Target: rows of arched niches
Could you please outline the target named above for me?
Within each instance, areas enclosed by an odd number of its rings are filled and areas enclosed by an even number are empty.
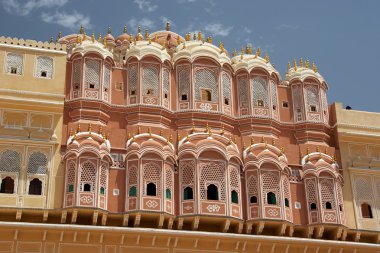
[[[70,93],[68,99],[83,99],[98,100],[113,104],[118,104],[117,99],[112,97],[112,90],[118,89],[124,91],[125,105],[136,105],[140,104],[158,106],[174,111],[195,110],[217,112],[238,117],[246,117],[250,116],[280,120],[280,108],[292,108],[294,122],[302,122],[306,121],[328,123],[328,112],[326,92],[328,88],[326,82],[316,69],[310,69],[308,63],[288,69],[285,80],[281,81],[281,76],[266,57],[261,57],[260,53],[252,54],[252,48],[248,47],[245,53],[230,58],[227,51],[222,47],[218,47],[207,41],[185,39],[179,35],[169,31],[161,31],[150,35],[149,39],[144,40],[142,35],[138,33],[135,38],[125,33],[119,36],[116,40],[109,34],[105,37],[104,42],[98,42],[92,37],[81,34],[70,35],[60,39],[60,43],[67,44],[69,61],[68,66],[68,71],[71,75]],[[290,95],[279,94],[279,87]],[[115,75],[122,76],[122,81],[116,81]]]
[[[300,193],[291,187],[290,178],[292,174],[286,154],[274,144],[265,142],[253,143],[241,153],[237,145],[227,136],[209,131],[194,132],[179,140],[177,148],[168,138],[150,132],[137,134],[126,141],[125,174],[125,191],[123,199],[125,212],[146,211],[176,215],[197,216],[201,215],[229,217],[248,220],[279,220],[293,222],[293,214],[296,204],[291,197]],[[111,144],[107,137],[102,134],[101,128],[99,133],[92,132],[90,125],[88,130],[83,132],[79,130],[68,138],[66,151],[64,156],[65,170],[65,194],[64,207],[93,207],[108,210],[107,198],[111,197],[114,182],[109,180],[110,166],[115,162],[110,154]],[[303,208],[303,215],[308,215],[308,224],[326,223],[341,224],[345,222],[343,205],[342,186],[343,181],[333,157],[318,151],[307,155],[303,158],[301,176],[306,198],[306,204]]]

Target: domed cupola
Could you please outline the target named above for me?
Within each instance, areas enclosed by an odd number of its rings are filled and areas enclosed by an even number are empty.
[[[128,42],[128,45],[131,41],[132,40],[134,39],[132,38],[131,37],[131,36],[127,34],[127,28],[128,27],[124,26],[123,33],[117,37],[115,41],[117,42],[115,43],[120,42],[123,44],[124,41]]]
[[[166,24],[166,30],[164,31],[159,31],[152,33],[150,37],[152,38],[154,42],[158,43],[161,45],[165,46],[167,50],[172,51],[174,52],[176,47],[180,44],[184,42],[185,40],[183,37],[178,34],[171,31],[170,30],[170,24],[168,21]]]
[[[112,31],[110,26],[107,31],[107,34],[104,39],[105,39],[106,43],[108,46],[112,46],[112,47],[116,45],[115,43],[115,39],[111,33]]]

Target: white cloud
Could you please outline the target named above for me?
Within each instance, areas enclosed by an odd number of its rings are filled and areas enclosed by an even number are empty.
[[[144,12],[151,12],[155,11],[158,7],[158,5],[154,4],[151,2],[147,0],[134,0],[133,2],[137,4],[139,9]]]
[[[279,25],[279,27],[278,25],[276,29],[279,30],[296,30],[300,27],[297,25],[291,25],[283,23]]]
[[[22,16],[26,16],[34,10],[42,8],[62,7],[63,6],[69,1],[67,0],[28,0],[24,1],[16,0],[1,0],[1,4],[2,4],[4,9],[9,13],[18,15]]]
[[[244,33],[247,34],[251,34],[252,32],[252,30],[247,27],[244,27],[243,30]]]
[[[82,24],[85,28],[89,29],[92,28],[91,22],[90,21],[90,17],[85,16],[82,14],[75,11],[72,13],[60,12],[56,11],[55,13],[49,13],[43,12],[41,15],[42,20],[47,23],[54,23],[70,29],[73,30],[78,29]]]
[[[220,23],[210,23],[212,24],[208,24],[204,27],[204,31],[210,33],[214,36],[219,36],[224,37],[229,35],[233,27],[232,26],[226,27],[222,27],[224,26]]]
[[[135,19],[137,18],[131,18],[128,22],[127,20],[127,25],[129,26],[131,31],[136,31],[138,26],[140,25],[142,29],[154,29],[155,27],[155,22],[152,20],[148,18],[143,18],[140,20]]]

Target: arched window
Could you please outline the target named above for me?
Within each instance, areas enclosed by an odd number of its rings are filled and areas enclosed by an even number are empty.
[[[250,201],[251,204],[256,204],[257,202],[257,197],[255,196],[251,196]]]
[[[372,209],[370,205],[366,203],[364,203],[361,205],[362,217],[365,218],[373,218]]]
[[[210,90],[202,89],[201,90],[201,100],[204,101],[211,101],[212,95],[211,97],[211,92]]]
[[[231,192],[231,202],[234,203],[238,204],[238,193],[234,190],[232,191]]]
[[[208,185],[207,190],[207,200],[219,200],[218,193],[218,187],[213,184],[209,184],[211,185]]]
[[[166,199],[171,199],[171,193],[170,189],[166,189]]]
[[[186,187],[184,190],[183,195],[183,199],[185,200],[189,200],[193,199],[193,189],[190,187]]]
[[[6,178],[2,179],[0,193],[2,193],[13,194],[14,192],[14,180],[10,177],[4,177]]]
[[[83,190],[83,191],[88,192],[92,191],[91,190],[91,185],[87,183],[85,185],[84,183]]]
[[[147,191],[147,196],[156,196],[156,185],[153,183],[148,183],[147,185],[147,189],[146,193]]]
[[[68,192],[73,192],[74,190],[74,185],[70,184],[68,188]]]
[[[332,209],[332,206],[331,202],[326,202],[325,207],[327,209]]]
[[[34,179],[30,181],[28,194],[31,195],[42,195],[42,183],[38,178],[34,178]]]
[[[52,78],[53,66],[53,59],[49,57],[42,56],[38,56],[40,57],[37,57],[37,62],[35,72],[35,76],[38,77],[43,77],[51,79]]]
[[[317,206],[316,203],[311,203],[310,206],[310,210],[317,210]]]
[[[131,188],[130,186],[129,193],[129,197],[136,197],[137,195],[137,191],[136,186],[132,186]]]
[[[285,206],[288,207],[289,207],[289,199],[287,198],[286,197],[284,203],[285,201]]]
[[[100,193],[101,195],[105,195],[105,188],[104,187],[100,187]]]
[[[267,195],[267,203],[269,204],[276,205],[276,197],[274,193],[272,192],[268,192]]]

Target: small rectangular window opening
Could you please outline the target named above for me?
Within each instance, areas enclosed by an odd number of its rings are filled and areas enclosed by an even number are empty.
[[[288,102],[287,101],[283,101],[282,104],[283,109],[284,108],[288,108],[289,106]]]
[[[264,101],[262,100],[257,100],[257,106],[262,107],[264,107]]]
[[[164,95],[165,100],[166,99],[168,98],[168,94],[166,92]]]
[[[212,95],[211,97],[211,92],[210,90],[202,89],[201,90],[201,100],[204,101],[211,101]]]
[[[311,112],[316,112],[317,110],[315,105],[311,105],[310,108]]]
[[[91,83],[89,84],[89,88],[94,89],[95,87],[95,85]]]
[[[15,67],[11,67],[11,69],[10,73],[13,74],[17,74],[17,68]]]
[[[225,105],[229,105],[229,98],[224,98],[224,103]]]
[[[182,102],[183,101],[187,101],[187,95],[186,94],[182,94],[181,97]]]
[[[41,71],[40,76],[41,77],[47,77],[47,71]]]
[[[154,91],[153,93],[153,89],[147,89],[146,95],[153,95]]]
[[[123,83],[116,83],[115,85],[115,89],[119,91],[122,91],[123,89]]]
[[[136,95],[136,90],[130,90],[130,95],[132,96]]]

